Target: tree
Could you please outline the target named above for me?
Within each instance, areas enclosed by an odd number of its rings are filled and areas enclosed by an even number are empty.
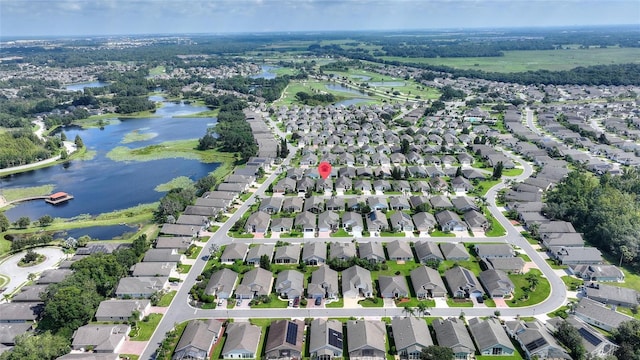
[[[81,148],[85,146],[84,145],[82,138],[81,139],[80,135],[76,135],[74,141],[75,144],[77,148]]]
[[[457,177],[462,176],[463,172],[462,174],[462,168],[459,166],[456,170],[456,172],[454,177]]]
[[[1,360],[53,360],[69,352],[70,350],[70,344],[69,339],[61,335],[55,335],[48,331],[38,335],[34,335],[30,333],[23,334],[16,337],[15,345],[11,351],[4,352],[0,357]]]
[[[149,244],[147,240],[146,234],[143,234],[133,240],[132,244],[132,248],[136,256],[140,256],[146,252],[149,247]]]
[[[496,179],[500,179],[502,176],[504,166],[501,160],[494,166],[493,171],[492,178],[498,180]]]
[[[429,314],[429,310],[430,308],[426,303],[421,301],[421,302],[418,303],[417,307],[417,311],[419,315],[425,315]]]
[[[39,256],[36,252],[30,249],[30,250],[27,251],[25,255],[21,260],[22,263],[28,264],[33,262],[37,260]]]
[[[528,273],[525,278],[529,283],[530,287],[528,288],[532,291],[535,291],[536,287],[538,284],[540,280],[539,280],[538,276],[532,273]]]
[[[45,227],[49,225],[53,222],[54,218],[49,215],[44,215],[38,219],[38,222],[40,226]]]
[[[442,346],[433,345],[427,347],[422,350],[420,357],[421,360],[449,360],[453,359],[455,354],[451,348]]]
[[[585,353],[585,349],[582,343],[582,339],[580,334],[577,329],[570,324],[566,321],[562,321],[556,330],[554,336],[564,345],[570,350],[572,358],[578,360],[584,358]]]
[[[54,287],[50,292],[46,301],[42,319],[38,327],[41,329],[54,331],[64,334],[71,335],[73,331],[89,322],[93,316],[97,307],[102,299],[95,291],[95,285],[90,282],[84,282],[83,284],[75,285],[70,285],[58,288]]]
[[[4,213],[0,212],[0,232],[3,232],[8,230],[10,226],[10,223],[8,219],[5,215]]]
[[[415,316],[416,314],[416,312],[414,308],[409,306],[410,305],[405,305],[403,308],[403,313],[407,316]]]
[[[264,269],[270,271],[271,269],[271,261],[269,256],[265,254],[260,257],[259,266]]]
[[[62,141],[66,141],[67,139],[66,134],[63,132],[61,132],[60,135],[60,140]]]
[[[68,154],[68,153],[65,148],[62,148],[60,151],[60,159],[63,160],[67,160],[69,155]]]
[[[17,227],[22,229],[26,228],[30,225],[31,221],[30,221],[29,217],[23,216],[18,219],[15,224],[16,226]]]
[[[407,139],[403,139],[401,142],[401,153],[405,155],[409,153],[410,149],[410,144],[408,140]]]
[[[615,353],[616,357],[620,359],[640,360],[640,321],[634,319],[634,320],[627,321],[622,323],[611,333],[614,340],[619,346]]]

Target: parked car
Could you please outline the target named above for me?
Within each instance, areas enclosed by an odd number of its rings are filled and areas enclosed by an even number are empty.
[[[298,307],[300,302],[300,298],[298,297],[296,297],[294,298],[293,307]]]
[[[318,297],[315,300],[315,305],[317,306],[321,305],[322,301],[322,298]]]

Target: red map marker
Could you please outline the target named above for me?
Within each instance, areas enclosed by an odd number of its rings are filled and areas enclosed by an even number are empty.
[[[320,175],[323,179],[326,179],[331,173],[332,168],[331,164],[325,161],[324,161],[320,163],[318,167],[318,171]]]

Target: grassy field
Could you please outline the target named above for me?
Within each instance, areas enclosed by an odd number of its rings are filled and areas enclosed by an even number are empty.
[[[578,286],[584,285],[584,281],[570,276],[562,276],[561,279],[565,284],[568,290],[574,291],[576,290]]]
[[[196,149],[198,142],[198,139],[182,140],[165,142],[140,148],[132,148],[121,146],[113,148],[106,156],[114,161],[147,161],[170,158],[182,158],[199,160],[206,163],[222,162],[235,160],[235,155],[233,154],[211,150],[202,151]]]
[[[521,168],[515,168],[511,169],[504,169],[502,173],[503,176],[518,176],[522,174],[524,170]]]
[[[122,144],[126,144],[136,142],[149,140],[154,138],[159,134],[151,132],[150,133],[140,132],[139,130],[135,130],[125,134],[125,135],[121,141]]]
[[[507,300],[506,302],[509,307],[519,307],[528,306],[540,303],[548,297],[550,293],[550,285],[547,279],[541,276],[541,272],[537,269],[532,269],[526,274],[511,274],[509,277],[515,285],[514,300]],[[529,288],[529,283],[526,279],[527,274],[535,274],[538,278],[539,281],[534,291],[529,291],[528,294],[529,298],[525,300],[520,300],[524,292],[523,288]]]
[[[177,291],[173,290],[175,291],[171,291],[162,296],[157,305],[157,306],[162,307],[168,307],[171,303],[177,292]]]
[[[486,236],[489,237],[498,237],[506,235],[506,231],[504,228],[494,216],[489,212],[488,211],[484,214],[491,223],[491,228],[487,231],[486,232]]]
[[[191,179],[185,176],[180,176],[173,179],[166,183],[160,184],[153,189],[158,192],[166,192],[172,189],[177,188],[188,188],[193,187],[194,183]]]
[[[327,308],[343,308],[344,306],[344,302],[343,298],[340,298],[339,300],[331,302],[332,303],[326,303],[325,306]]]
[[[19,199],[28,197],[50,195],[53,191],[56,185],[48,184],[39,186],[8,189],[3,189],[0,193],[7,201],[11,201]]]
[[[456,300],[448,298],[447,301],[447,305],[448,303],[449,307],[473,307],[473,302],[470,300],[465,299],[456,301]]]
[[[357,302],[363,307],[383,307],[384,303],[384,302],[381,298],[377,298],[373,299],[372,298],[368,298]]]
[[[162,317],[162,314],[157,314],[153,313],[153,314],[148,315],[148,321],[139,321],[138,326],[139,328],[135,334],[135,336],[131,336],[131,340],[136,341],[148,341],[151,337]]]
[[[603,65],[629,63],[640,63],[640,48],[610,48],[604,49],[594,48],[592,49],[550,50],[528,51],[505,51],[503,57],[457,58],[416,58],[382,57],[383,59],[404,62],[451,66],[455,68],[474,69],[493,72],[520,72],[544,69],[553,71],[562,70],[568,70],[580,66]]]

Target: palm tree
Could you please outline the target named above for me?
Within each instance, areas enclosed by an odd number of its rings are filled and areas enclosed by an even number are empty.
[[[526,276],[526,280],[529,282],[530,286],[530,290],[533,291],[537,288],[536,287],[539,283],[539,278],[535,275],[530,273]]]
[[[422,315],[426,315],[429,311],[428,312],[429,307],[426,303],[422,302],[419,302],[416,309],[419,316]]]
[[[415,309],[409,306],[410,305],[405,305],[403,309],[403,313],[407,316],[415,316]]]

